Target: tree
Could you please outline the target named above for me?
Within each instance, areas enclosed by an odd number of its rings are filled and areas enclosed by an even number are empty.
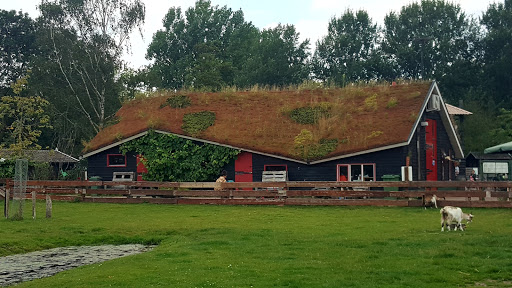
[[[49,117],[45,110],[50,103],[39,96],[27,97],[20,96],[21,91],[25,89],[27,82],[27,77],[20,79],[11,86],[16,96],[2,96],[0,104],[0,118],[6,129],[10,131],[9,135],[2,134],[8,137],[3,137],[0,146],[9,145],[9,149],[19,152],[26,149],[39,149],[42,147],[38,143],[38,139],[41,134],[41,129],[49,127]]]
[[[22,78],[30,67],[29,58],[35,54],[37,49],[34,44],[35,40],[35,26],[34,22],[28,15],[20,12],[0,10],[0,95],[12,95],[11,83],[14,83],[17,79]]]
[[[184,87],[203,89],[217,90],[226,85],[232,85],[238,68],[245,61],[241,60],[246,54],[240,52],[245,46],[238,47],[232,44],[232,40],[239,44],[242,35],[239,31],[249,32],[248,35],[252,35],[251,29],[255,29],[252,24],[245,23],[242,11],[234,11],[225,7],[212,6],[210,1],[204,0],[199,0],[183,14],[181,8],[170,8],[163,21],[164,29],[156,32],[148,49],[146,58],[155,61],[151,69],[160,76],[161,82],[155,84],[163,88],[180,89]]]
[[[291,84],[298,84],[309,78],[309,68],[308,57],[310,56],[309,47],[309,40],[299,42],[299,33],[297,33],[293,25],[279,25],[274,28],[264,29],[261,33],[260,39],[255,56],[251,58],[252,68],[255,74],[255,84],[280,87]]]
[[[459,6],[442,0],[422,0],[421,3],[413,3],[403,7],[399,14],[392,12],[385,17],[384,40],[381,47],[389,59],[393,59],[393,64],[395,71],[395,77],[401,77],[409,79],[433,79],[442,80],[444,76],[457,71],[452,67],[459,67],[460,63],[475,61],[478,55],[475,44],[478,35],[475,23],[466,17]]]
[[[136,69],[125,69],[121,74],[118,81],[122,87],[122,91],[120,92],[120,96],[121,102],[128,100],[133,100],[139,95],[145,95],[150,89],[149,85],[151,81],[149,72],[147,67]]]
[[[230,56],[229,62],[230,62],[233,68],[233,84],[238,87],[243,88],[247,88],[257,83],[254,77],[253,63],[258,53],[258,46],[260,42],[260,32],[252,23],[248,23],[242,20],[243,13],[239,10],[238,18],[241,23],[232,33],[226,49],[226,55]]]
[[[180,89],[184,87],[202,90],[209,90],[216,91],[225,86],[235,85],[240,88],[246,88],[255,84],[280,86],[301,82],[308,77],[309,73],[307,65],[309,40],[299,44],[298,34],[292,25],[279,25],[275,28],[267,29],[261,32],[250,23],[245,22],[242,10],[234,11],[226,7],[212,6],[210,1],[204,0],[199,0],[183,14],[180,8],[171,8],[163,20],[164,29],[157,31],[148,49],[147,58],[154,61],[152,68],[162,81],[156,85],[163,88]]]
[[[221,88],[233,83],[233,76],[234,76],[232,64],[228,61],[219,59],[218,54],[220,49],[214,41],[209,43],[200,43],[195,46],[194,52],[197,56],[195,62],[189,71],[185,78],[186,86],[201,90],[219,91]]]
[[[38,45],[43,48],[40,55],[34,61],[32,88],[52,103],[52,110],[59,122],[55,125],[59,132],[58,145],[63,151],[70,151],[69,148],[79,146],[80,140],[88,140],[104,127],[120,106],[119,93],[121,89],[115,79],[122,68],[121,56],[128,43],[130,33],[136,28],[142,25],[145,15],[144,4],[139,0],[43,0],[40,6],[41,16],[38,20]]]
[[[379,43],[379,32],[376,24],[374,24],[366,11],[360,10],[354,13],[350,10],[346,10],[344,14],[339,18],[331,18],[328,27],[328,35],[317,41],[317,47],[312,62],[312,69],[315,77],[323,81],[329,81],[342,86],[349,82],[376,79],[384,74],[383,67],[380,53],[377,47]]]
[[[481,23],[486,27],[487,33],[483,41],[484,49],[484,79],[482,81],[486,89],[491,92],[492,98],[497,105],[506,108],[512,108],[512,0],[505,0],[504,3],[495,3],[490,5],[487,10],[482,16]]]
[[[472,112],[474,114],[465,118],[461,128],[464,134],[464,138],[463,140],[465,153],[473,151],[482,151],[486,148],[499,144],[495,142],[491,131],[496,127],[496,117],[497,117],[495,109],[486,107],[482,104],[480,100],[475,101],[467,101],[464,106],[467,110]]]
[[[492,138],[496,145],[499,144],[512,141],[512,111],[507,109],[501,108],[497,117],[496,116],[497,127],[491,131]]]

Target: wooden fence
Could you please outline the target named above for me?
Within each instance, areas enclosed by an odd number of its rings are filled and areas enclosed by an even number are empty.
[[[185,182],[157,182],[135,181],[125,182],[103,181],[38,181],[34,180],[27,183],[27,199],[32,198],[32,191],[37,199],[46,199],[49,194],[53,200],[113,203],[193,204],[244,205],[334,205],[357,206],[404,206],[419,207],[423,206],[425,196],[436,195],[438,199],[438,206],[481,207],[501,207],[512,208],[512,182],[466,182],[456,181],[368,182],[249,182],[245,183]],[[5,195],[14,188],[13,181],[8,179],[0,187]]]

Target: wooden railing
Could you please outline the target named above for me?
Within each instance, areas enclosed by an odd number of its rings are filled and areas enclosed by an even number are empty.
[[[512,182],[413,181],[409,182],[258,182],[217,183],[213,182],[157,182],[135,181],[125,182],[103,181],[27,181],[27,198],[31,198],[34,191],[37,199],[46,199],[47,194],[54,200],[114,203],[144,203],[177,204],[277,205],[349,205],[372,206],[423,206],[425,196],[437,195],[439,207],[449,205],[463,207],[503,207],[512,208]],[[5,191],[12,191],[14,184],[12,180],[7,180],[4,187]]]

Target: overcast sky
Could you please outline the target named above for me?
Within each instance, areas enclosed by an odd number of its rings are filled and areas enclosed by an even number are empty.
[[[295,0],[211,0],[212,5],[225,6],[234,10],[243,9],[245,20],[251,22],[260,29],[274,27],[278,24],[293,24],[299,33],[302,40],[310,39],[312,49],[317,40],[326,35],[328,22],[333,17],[340,17],[346,9],[357,10],[361,9],[366,10],[375,23],[382,24],[385,15],[392,11],[399,12],[401,7],[416,1],[406,0]],[[144,57],[147,48],[152,39],[152,35],[158,30],[162,28],[162,19],[170,7],[182,7],[182,11],[195,4],[196,0],[142,0],[146,6],[146,22],[143,29],[144,39],[138,34],[134,34],[131,39],[132,51],[131,55],[126,55],[125,60],[131,63],[131,66],[135,68],[149,63]],[[7,10],[21,10],[34,18],[39,15],[36,7],[40,0],[0,0],[0,9]],[[503,0],[454,0],[453,3],[460,4],[465,14],[479,17],[485,11],[490,3],[503,2]]]

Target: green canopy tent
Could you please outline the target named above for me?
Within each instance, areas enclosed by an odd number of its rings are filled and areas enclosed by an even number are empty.
[[[487,148],[484,150],[484,154],[498,153],[503,152],[507,152],[512,151],[512,141],[510,142],[509,142],[501,144],[491,147]]]

